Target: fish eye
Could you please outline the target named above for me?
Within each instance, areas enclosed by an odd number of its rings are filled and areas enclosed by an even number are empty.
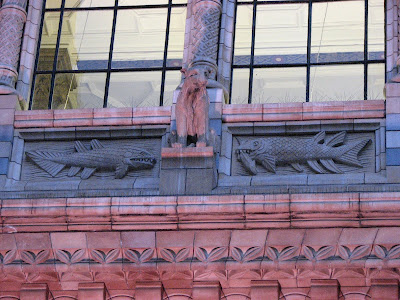
[[[254,146],[258,146],[259,144],[259,142],[258,141],[254,141],[253,144]]]

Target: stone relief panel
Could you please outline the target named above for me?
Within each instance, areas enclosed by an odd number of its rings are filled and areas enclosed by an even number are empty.
[[[64,141],[25,142],[25,154],[23,159],[21,179],[29,181],[35,180],[50,179],[57,180],[69,178],[79,178],[83,180],[90,178],[109,179],[117,179],[133,177],[159,177],[161,145],[161,139],[139,139],[103,140],[94,139],[90,140]]]
[[[258,136],[234,136],[232,142],[232,166],[231,175],[236,176],[251,176],[260,175],[267,176],[301,174],[333,174],[352,173],[375,172],[375,133],[371,132],[356,133],[352,133],[344,131],[337,133],[326,133],[322,131],[314,135]]]

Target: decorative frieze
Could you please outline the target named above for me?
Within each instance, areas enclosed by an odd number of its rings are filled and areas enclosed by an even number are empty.
[[[17,69],[18,65],[22,38],[24,25],[27,17],[26,8],[27,0],[5,0],[2,7],[0,9],[0,85],[0,94],[9,94],[15,92],[15,85],[18,75]]]

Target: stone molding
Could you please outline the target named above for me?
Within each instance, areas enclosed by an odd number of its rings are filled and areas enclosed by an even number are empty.
[[[104,282],[108,284],[128,280],[132,283],[139,281],[157,281],[184,280],[183,285],[190,286],[189,282],[218,280],[226,288],[230,281],[245,282],[249,280],[279,280],[283,287],[296,286],[296,282],[301,282],[302,287],[312,287],[311,279],[337,279],[342,287],[346,286],[371,285],[371,280],[383,278],[400,279],[400,229],[396,227],[384,228],[348,228],[298,229],[191,231],[93,232],[45,233],[17,233],[0,235],[1,282],[15,281],[20,284],[27,282]]]
[[[291,194],[261,195],[190,196],[164,196],[76,198],[34,199],[3,199],[1,207],[1,228],[3,233],[24,232],[43,232],[89,230],[182,230],[229,229],[286,228],[354,227],[360,228],[374,226],[400,226],[400,192],[395,192],[381,193]]]

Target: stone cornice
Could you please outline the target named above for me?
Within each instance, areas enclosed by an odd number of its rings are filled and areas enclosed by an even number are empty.
[[[361,227],[380,226],[400,226],[400,192],[387,192],[385,193],[340,193],[306,194],[248,195],[194,196],[173,196],[117,197],[76,198],[32,199],[2,199],[1,204],[1,225],[3,233],[22,232],[41,232],[91,230],[146,230],[233,229],[278,228]]]

